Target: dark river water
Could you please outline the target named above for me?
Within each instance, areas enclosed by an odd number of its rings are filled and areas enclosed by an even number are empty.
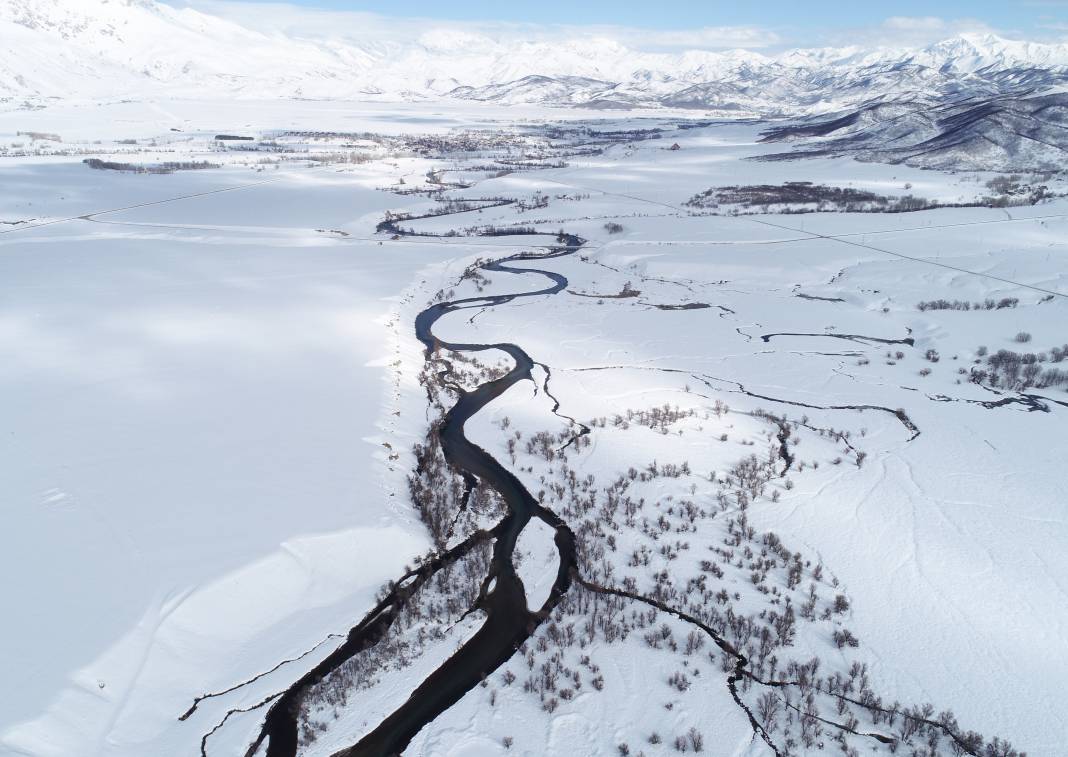
[[[546,277],[551,285],[537,291],[466,298],[434,304],[418,314],[415,325],[417,338],[425,345],[428,360],[439,348],[467,354],[499,349],[510,356],[515,364],[507,374],[462,393],[447,413],[438,431],[446,460],[461,476],[479,479],[500,494],[509,512],[493,531],[493,553],[488,577],[496,580],[477,605],[487,614],[483,626],[451,657],[418,685],[407,701],[359,741],[336,755],[371,757],[400,754],[415,735],[515,654],[570,587],[576,558],[573,532],[552,512],[542,507],[511,472],[464,434],[465,422],[513,385],[532,378],[533,359],[518,345],[510,343],[454,343],[437,338],[432,330],[438,319],[455,311],[501,305],[521,298],[553,295],[566,289],[567,279],[558,273],[513,265],[525,261],[543,260],[572,254],[584,244],[579,237],[561,235],[559,245],[541,253],[517,253],[481,265],[482,270],[501,274]],[[298,713],[301,693],[355,655],[377,643],[387,631],[405,597],[443,565],[462,556],[480,542],[478,538],[470,538],[413,571],[414,579],[402,581],[362,622],[350,631],[344,644],[285,691],[270,707],[259,737],[246,754],[250,757],[267,741],[267,757],[294,757],[298,744]],[[538,518],[554,529],[560,565],[548,600],[534,612],[528,609],[523,585],[515,570],[512,557],[519,535],[532,518]]]

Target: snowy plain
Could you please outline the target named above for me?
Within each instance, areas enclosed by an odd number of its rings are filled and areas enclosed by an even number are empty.
[[[4,274],[4,453],[9,532],[21,535],[5,550],[4,573],[13,577],[11,601],[27,610],[10,619],[5,632],[15,654],[5,658],[5,675],[21,695],[4,706],[8,726],[46,710],[74,673],[74,681],[53,705],[79,736],[99,738],[91,752],[145,753],[123,722],[137,722],[145,706],[165,723],[189,706],[188,694],[255,673],[260,660],[291,657],[312,647],[369,603],[375,590],[426,544],[405,503],[383,441],[403,439],[405,414],[419,414],[387,365],[396,359],[399,312],[423,291],[422,269],[444,264],[454,252],[411,245],[382,254],[378,245],[314,231],[318,227],[362,227],[390,203],[372,174],[295,171],[266,186],[179,201],[180,210],[161,205],[2,236]],[[246,171],[138,177],[107,176],[79,164],[54,164],[5,169],[4,216],[41,212],[56,217],[251,184]],[[57,755],[77,751],[52,722],[21,732]],[[17,733],[8,740],[12,749],[24,743]]]
[[[594,218],[567,226],[595,240],[590,259],[621,271],[613,284],[606,273],[568,259],[552,265],[567,275],[575,291],[619,291],[623,280],[656,295],[624,300],[552,299],[520,308],[493,308],[472,324],[490,341],[535,323],[522,334],[528,351],[554,368],[554,392],[565,408],[582,408],[582,418],[675,401],[697,382],[692,374],[721,377],[724,401],[781,412],[791,407],[729,394],[733,381],[753,393],[815,405],[872,404],[905,409],[922,434],[913,441],[900,424],[836,411],[832,423],[867,429],[864,445],[876,448],[864,468],[828,479],[800,476],[778,503],[765,502],[750,511],[752,522],[818,554],[856,598],[852,621],[875,677],[904,701],[950,702],[960,719],[1004,735],[1032,754],[1058,754],[1068,737],[1059,721],[1056,690],[1068,658],[1064,504],[1057,479],[1064,454],[1064,389],[1038,392],[1053,399],[1050,413],[967,404],[991,399],[986,389],[959,380],[958,367],[974,360],[978,346],[1011,349],[1015,333],[1029,332],[1038,346],[1061,344],[1068,320],[1064,200],[1028,208],[939,210],[904,214],[821,214],[777,217],[677,218],[669,211],[701,187],[746,182],[808,180],[862,187],[911,186],[921,196],[955,198],[975,177],[840,161],[738,164],[737,159],[761,150],[744,139],[748,127],[725,126],[681,137],[677,154],[653,143],[605,159],[533,175],[528,190],[556,191],[560,185],[592,193],[585,210]],[[969,299],[1018,295],[1021,306],[1006,311],[917,311],[916,303],[934,296]],[[889,361],[888,346],[818,336],[833,333],[916,339],[905,360]],[[647,303],[699,301],[731,308],[659,312]],[[625,225],[622,235],[605,234],[598,210]],[[927,348],[942,354],[930,376],[919,376]],[[776,332],[815,335],[763,339],[759,336]],[[582,372],[596,366],[614,366],[613,374]],[[589,462],[590,470],[612,470],[612,463]],[[837,301],[805,300],[798,293]]]

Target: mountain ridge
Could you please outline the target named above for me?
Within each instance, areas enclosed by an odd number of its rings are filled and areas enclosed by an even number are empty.
[[[921,48],[799,48],[772,55],[745,50],[652,53],[633,50],[615,40],[588,36],[556,40],[503,41],[477,34],[437,28],[407,41],[311,37],[261,32],[191,8],[178,8],[150,0],[0,0],[0,101],[41,103],[70,98],[210,97],[422,100],[447,98],[500,103],[605,108],[687,108],[767,116],[828,111],[875,99],[893,99],[906,95],[944,99],[993,96],[1039,90],[1068,82],[1068,45],[1006,40],[991,34],[965,34]]]

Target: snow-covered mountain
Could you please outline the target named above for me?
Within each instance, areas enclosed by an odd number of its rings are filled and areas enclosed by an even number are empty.
[[[449,97],[483,101],[600,107],[669,106],[763,114],[832,109],[864,101],[922,95],[940,99],[995,95],[1036,89],[1068,81],[1068,46],[1006,40],[992,35],[965,35],[921,49],[801,49],[770,57],[749,51],[692,51],[676,54],[638,52],[610,39],[586,37],[518,42],[442,28],[422,33],[405,42],[356,36],[313,38],[257,31],[190,8],[177,8],[152,0],[0,0],[0,98],[15,103],[74,97],[82,99],[172,96],[356,98],[420,99]]]
[[[763,157],[776,160],[845,154],[863,160],[946,170],[981,170],[1057,172],[1068,162],[1068,92],[1053,92],[1031,97],[1001,97],[932,106],[909,102],[867,104],[852,112],[826,117],[811,116],[768,130],[763,141],[792,143],[795,151]]]

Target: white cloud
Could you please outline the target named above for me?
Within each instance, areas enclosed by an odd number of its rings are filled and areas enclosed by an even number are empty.
[[[1048,20],[1042,19],[1039,23],[1039,28],[1053,33],[1059,39],[1068,42],[1068,22],[1061,21],[1052,19]]]
[[[971,18],[949,19],[933,16],[893,16],[886,19],[878,25],[837,31],[828,35],[827,42],[833,45],[850,45],[866,48],[907,47],[922,47],[963,34],[980,34],[991,33],[1003,35],[1012,35],[1007,32],[997,30],[980,20]]]
[[[511,41],[546,41],[564,38],[611,40],[635,50],[730,49],[736,48],[759,49],[780,45],[782,40],[773,30],[755,26],[730,26],[677,30],[653,30],[611,25],[524,24],[495,21],[454,21],[426,18],[397,18],[360,11],[339,11],[301,7],[283,3],[263,2],[239,2],[235,0],[166,0],[172,5],[188,7],[221,17],[264,33],[281,33],[318,39],[333,38],[357,40],[363,43],[411,41],[414,37],[431,46],[443,39],[454,41],[462,36],[466,43],[479,47]]]
[[[408,43],[417,38],[429,47],[462,40],[462,47],[472,52],[522,42],[582,41],[594,47],[614,44],[640,52],[680,52],[686,50],[749,49],[773,55],[790,47],[919,48],[966,33],[991,33],[1008,38],[1052,41],[1064,37],[1065,25],[1058,19],[1045,19],[1036,26],[1045,34],[994,28],[979,19],[933,16],[890,16],[878,24],[855,28],[831,28],[814,36],[799,36],[800,32],[753,25],[703,27],[691,29],[662,30],[610,25],[579,25],[519,23],[489,20],[469,21],[412,17],[392,17],[369,12],[319,9],[266,0],[162,0],[174,6],[194,8],[266,34],[281,34],[318,40],[340,40],[370,46]],[[1032,4],[1053,6],[1068,4],[1068,0],[1030,0]]]
[[[885,29],[903,31],[935,31],[939,33],[943,33],[947,26],[947,22],[942,18],[930,16],[920,17],[911,17],[895,16],[886,19],[881,26]]]
[[[781,45],[782,38],[775,32],[765,28],[748,26],[730,26],[728,27],[707,27],[689,30],[641,30],[618,27],[610,28],[621,41],[632,47],[700,49],[735,48],[759,49]]]

